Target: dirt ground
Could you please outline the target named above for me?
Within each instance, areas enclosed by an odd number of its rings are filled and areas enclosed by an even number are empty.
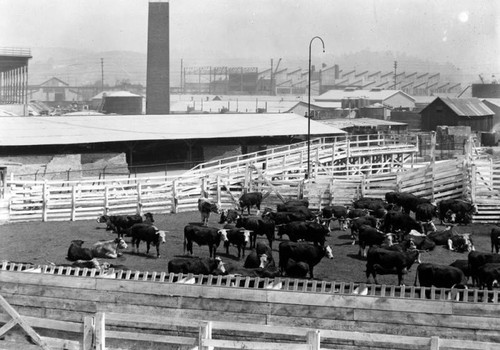
[[[50,263],[61,264],[71,263],[65,259],[71,240],[78,239],[85,241],[84,246],[88,246],[100,240],[114,239],[117,235],[105,230],[105,224],[100,224],[95,220],[70,222],[36,222],[16,223],[0,225],[0,259],[18,262],[27,262],[43,265]],[[161,246],[161,257],[157,259],[155,250],[151,248],[150,255],[145,255],[146,247],[142,242],[137,255],[130,245],[118,259],[107,259],[110,263],[123,265],[132,270],[145,271],[167,272],[167,264],[170,259],[183,256],[183,227],[190,223],[199,223],[200,217],[198,211],[175,214],[158,214],[154,216],[156,227],[168,231],[166,244]],[[314,269],[315,279],[342,282],[366,282],[365,270],[366,260],[358,256],[358,245],[351,245],[349,231],[339,231],[337,222],[332,224],[333,231],[327,239],[335,257],[331,260],[324,258]],[[465,226],[456,226],[460,233],[470,233],[477,251],[490,252],[489,234],[493,225],[472,224]],[[422,253],[421,258],[422,262],[431,262],[441,264],[449,264],[458,259],[467,259],[467,254],[450,251],[444,247],[436,247],[433,251]],[[228,256],[221,244],[216,252],[225,263],[242,266],[245,259],[237,260],[237,251],[235,247],[230,247]],[[397,275],[384,275],[377,278],[380,284],[397,284]],[[194,256],[208,257],[208,247],[193,245]],[[413,285],[415,277],[415,266],[405,277],[405,285]],[[218,215],[212,214],[209,220],[209,226],[220,227]],[[278,246],[281,240],[277,240],[273,246],[274,259],[278,263]],[[130,237],[125,237],[126,242],[130,244]],[[258,237],[258,240],[267,241],[264,237]],[[437,225],[440,230],[443,226]]]

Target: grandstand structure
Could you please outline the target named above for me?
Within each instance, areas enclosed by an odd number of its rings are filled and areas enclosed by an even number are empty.
[[[181,89],[183,93],[226,94],[239,94],[284,95],[290,94],[299,95],[307,93],[308,81],[308,68],[292,68],[268,69],[260,70],[256,67],[206,67],[184,67]],[[319,71],[312,66],[311,77],[311,90],[314,96],[330,90],[400,90],[412,96],[428,96],[436,94],[458,94],[463,90],[461,83],[445,81],[438,72],[430,72],[404,71],[395,73],[394,71],[342,69],[337,65],[323,67]]]

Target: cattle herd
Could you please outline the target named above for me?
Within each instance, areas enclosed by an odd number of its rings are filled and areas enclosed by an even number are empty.
[[[310,209],[308,200],[291,200],[271,208],[261,208],[263,197],[261,192],[250,192],[242,195],[234,208],[221,210],[218,204],[206,197],[199,198],[198,206],[201,217],[200,223],[186,223],[183,230],[183,256],[177,255],[168,260],[168,273],[231,275],[262,277],[273,277],[314,278],[314,267],[322,262],[323,258],[333,259],[333,252],[326,239],[337,231],[348,231],[351,240],[349,244],[358,244],[358,259],[366,262],[365,278],[369,282],[378,283],[377,275],[396,274],[398,284],[405,284],[404,277],[416,264],[415,285],[443,287],[460,287],[468,285],[491,288],[500,280],[500,227],[491,230],[491,253],[475,251],[471,235],[459,233],[456,226],[469,224],[476,209],[471,203],[460,199],[447,199],[436,203],[409,193],[399,192],[387,192],[384,198],[360,198],[348,206],[331,204],[315,211]],[[168,231],[158,229],[150,212],[143,215],[104,215],[99,217],[97,223],[106,224],[106,229],[116,233],[116,239],[99,241],[88,247],[80,240],[72,240],[66,257],[76,266],[99,266],[98,259],[117,259],[128,247],[124,237],[129,237],[134,254],[138,254],[141,241],[146,243],[146,257],[156,258],[161,256],[162,243],[168,242]],[[456,261],[449,265],[440,265],[432,263],[421,263],[421,253],[433,250],[437,245],[451,251],[464,253],[467,257]],[[208,226],[211,213],[219,215],[218,225]],[[198,257],[201,249],[208,249],[208,257]],[[446,228],[438,231],[434,222]],[[156,254],[149,252],[152,244],[156,249]],[[273,250],[277,252],[278,262],[274,261]],[[244,263],[236,265],[235,260]],[[257,212],[252,215],[253,207]]]

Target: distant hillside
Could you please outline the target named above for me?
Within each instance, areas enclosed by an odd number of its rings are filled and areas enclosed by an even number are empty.
[[[96,52],[63,48],[32,48],[33,58],[30,62],[29,72],[29,84],[33,85],[42,83],[55,76],[73,86],[88,84],[101,84],[101,74],[104,73],[104,83],[112,86],[119,81],[127,80],[133,83],[140,83],[144,85],[146,81],[146,71],[147,57],[145,53],[122,51]],[[392,72],[394,68],[394,61],[397,61],[397,73],[408,72],[423,72],[440,73],[441,80],[465,84],[469,84],[471,77],[467,75],[458,68],[448,63],[436,63],[399,53],[388,52],[373,52],[364,50],[354,53],[345,54],[334,58],[334,62],[322,62],[329,67],[337,63],[342,70],[373,71]],[[183,67],[209,66],[237,66],[258,67],[260,71],[270,69],[270,58],[249,59],[239,58],[222,58],[218,61],[213,59],[208,60],[201,58],[183,58]],[[171,86],[180,86],[181,58],[170,57]],[[280,68],[294,69],[298,68],[307,69],[308,62],[307,58],[283,58],[280,64]],[[279,58],[274,58],[275,69]]]

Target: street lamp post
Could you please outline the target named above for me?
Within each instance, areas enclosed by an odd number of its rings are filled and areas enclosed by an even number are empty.
[[[325,52],[325,46],[322,38],[318,36],[316,36],[311,39],[309,46],[309,55],[308,78],[308,112],[307,116],[308,120],[307,143],[307,168],[306,179],[310,178],[310,130],[311,110],[310,106],[311,92],[311,49],[312,43],[315,39],[319,39],[321,41],[323,48],[323,52]]]

